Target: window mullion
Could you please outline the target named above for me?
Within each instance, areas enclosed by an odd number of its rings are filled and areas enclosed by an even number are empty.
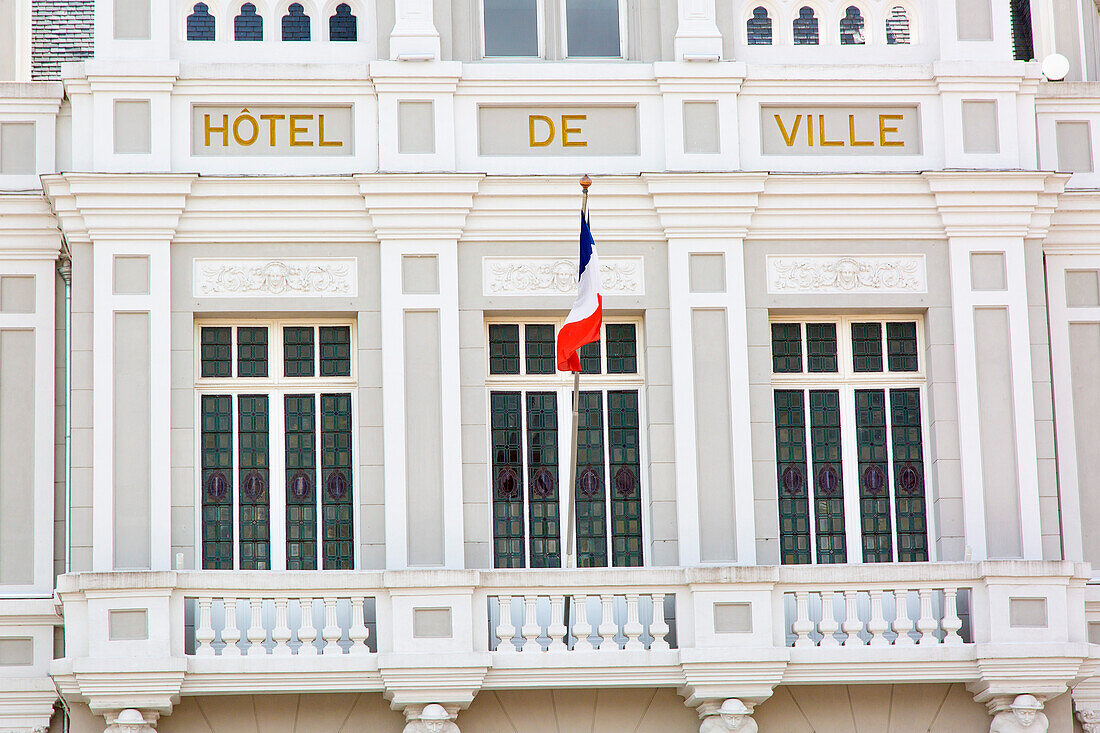
[[[282,392],[272,390],[268,395],[270,436],[269,440],[271,465],[269,474],[271,478],[269,485],[271,519],[270,523],[271,555],[271,567],[275,570],[286,570],[286,522],[285,449],[285,403]]]
[[[323,507],[322,494],[324,490],[323,481],[324,458],[321,445],[322,425],[322,410],[321,395],[320,390],[313,392],[314,404],[314,429],[313,438],[315,461],[315,489],[314,493],[315,511],[314,527],[315,533],[314,542],[315,546],[316,570],[324,570],[323,534],[324,530]],[[315,361],[314,366],[315,374],[319,374],[319,345],[318,340],[319,334],[315,327]]]
[[[241,531],[239,494],[240,490],[239,481],[240,458],[239,445],[239,425],[238,414],[240,397],[239,393],[231,393],[231,449],[232,463],[230,471],[231,501],[231,521],[234,528],[233,559],[233,569],[240,570]],[[235,329],[231,330],[231,338],[235,339]],[[235,365],[235,350],[233,356]]]
[[[522,510],[523,567],[528,568],[533,567],[531,549],[531,531],[529,495],[530,491],[529,458],[527,407],[527,390],[522,388],[519,392],[520,460],[521,466],[519,477]],[[521,365],[525,365],[526,354],[524,349],[521,345]],[[521,339],[522,343],[527,339]]]
[[[576,526],[575,479],[576,466],[575,462],[576,442],[573,432],[573,396],[571,387],[558,387],[558,417],[559,435],[564,439],[559,439],[559,515],[562,519],[561,528],[562,567],[565,567],[567,553],[576,558],[577,536],[576,530],[572,539],[572,545],[569,545],[568,524],[571,518],[575,530]],[[574,474],[570,476],[569,467],[574,466]]]
[[[858,453],[855,421],[855,389],[851,386],[846,386],[841,389],[842,410],[841,418],[842,483],[844,494],[845,529],[847,562],[852,563],[862,563],[862,526],[859,502]]]
[[[891,530],[891,539],[892,561],[897,563],[898,557],[898,519],[896,510],[895,491],[894,481],[895,477],[892,416],[891,403],[891,391],[889,387],[883,387],[884,408],[886,429],[887,479],[888,512]]]
[[[603,409],[602,429],[603,433],[603,451],[605,498],[605,519],[606,525],[605,540],[607,567],[612,567],[614,562],[613,553],[613,527],[612,498],[613,484],[611,475],[610,452],[610,415],[608,397],[608,390],[601,388],[599,391],[601,404]]]
[[[818,549],[816,511],[814,473],[814,467],[810,407],[810,390],[806,388],[801,390],[803,395],[804,413],[804,434],[806,461],[806,485],[808,508],[808,522],[810,542],[810,564],[818,564]]]

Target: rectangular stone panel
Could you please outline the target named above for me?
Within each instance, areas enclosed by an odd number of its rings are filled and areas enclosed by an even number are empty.
[[[32,638],[24,637],[17,638],[0,638],[0,667],[17,666],[29,666],[33,664],[33,656],[34,646]]]
[[[1094,171],[1090,125],[1089,121],[1058,121],[1055,126],[1058,169],[1062,171],[1077,173],[1086,173]]]
[[[992,9],[990,0],[955,0],[956,16],[957,40],[962,41],[988,41],[993,40]]]
[[[149,154],[151,150],[151,124],[151,103],[147,100],[116,100],[114,104],[113,132],[114,145],[113,149],[116,154]]]
[[[124,640],[147,640],[149,635],[148,622],[148,612],[144,609],[127,609],[123,610],[109,610],[108,615],[108,629],[109,639],[113,641]]]
[[[148,40],[150,36],[150,24],[151,0],[114,0],[113,4],[114,12],[114,38],[120,40]]]
[[[421,101],[399,101],[398,106],[398,152],[402,154],[430,154],[435,152],[434,102],[430,100]]]
[[[113,354],[113,472],[114,562],[116,569],[148,569],[150,565],[151,539],[150,508],[151,478],[150,441],[150,326],[149,313],[114,313]]]
[[[413,610],[413,638],[449,638],[453,635],[452,622],[452,612],[449,607],[441,608],[417,608]]]
[[[33,275],[13,275],[11,276],[0,276],[0,313],[33,313],[35,309],[35,279]]]
[[[150,290],[150,275],[149,256],[116,255],[113,259],[113,293],[117,295],[130,294],[148,294]]]
[[[24,585],[33,583],[34,557],[34,456],[35,411],[34,398],[35,372],[35,335],[33,330],[0,330],[0,585]]]
[[[1093,529],[1100,526],[1100,450],[1096,450],[1100,443],[1100,323],[1070,323],[1069,336],[1073,411],[1081,524],[1084,560],[1100,568],[1100,533]]]
[[[247,157],[263,156],[280,157],[350,156],[354,154],[353,110],[351,105],[287,105],[255,104],[219,105],[197,104],[192,107],[191,118],[192,154],[196,156]]]
[[[445,563],[443,498],[441,372],[440,317],[438,311],[408,311],[404,315],[405,355],[405,421],[407,536],[408,563],[412,566],[439,566]],[[450,521],[462,521],[457,516]]]
[[[35,122],[12,122],[0,124],[0,174],[9,175],[32,175],[36,173],[36,147]]]
[[[994,154],[1000,151],[999,140],[997,104],[995,100],[971,100],[962,102],[961,108],[963,135],[963,152],[969,154]]]
[[[683,106],[684,146],[684,153],[709,154],[720,152],[720,138],[719,115],[717,102],[711,101],[684,101]]]
[[[689,286],[692,293],[718,293],[726,291],[724,254],[720,253],[713,254],[689,254]]]
[[[559,106],[519,105],[497,106],[482,105],[478,110],[479,154],[485,156],[618,156],[638,154],[638,111],[635,105],[593,105]]]
[[[880,106],[832,105],[805,106],[785,105],[761,105],[761,151],[766,155],[836,156],[869,155],[879,156],[914,155],[922,152],[920,111],[916,105]]]

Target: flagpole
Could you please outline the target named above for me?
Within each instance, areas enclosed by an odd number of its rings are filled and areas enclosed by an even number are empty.
[[[570,455],[570,469],[566,480],[567,492],[567,504],[566,508],[567,520],[565,563],[565,568],[575,568],[577,560],[576,549],[576,518],[575,493],[578,445],[580,371],[575,371],[573,375],[572,428],[571,432],[572,436]],[[588,191],[592,181],[586,173],[580,180],[580,185],[582,189],[582,217],[586,217],[587,213]]]

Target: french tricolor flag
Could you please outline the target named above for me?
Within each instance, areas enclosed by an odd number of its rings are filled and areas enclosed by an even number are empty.
[[[584,345],[599,340],[602,326],[602,302],[599,260],[587,219],[582,212],[581,222],[578,295],[564,325],[560,329],[557,340],[557,366],[559,371],[581,372],[581,366],[578,351]]]

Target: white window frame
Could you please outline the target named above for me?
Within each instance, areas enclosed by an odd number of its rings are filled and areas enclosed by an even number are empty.
[[[533,56],[488,56],[486,52],[486,40],[487,36],[485,26],[484,0],[477,0],[476,4],[480,31],[480,56],[482,60],[489,61],[518,62],[540,60],[545,58],[545,26],[546,0],[536,0],[536,27],[537,53]]]
[[[560,50],[562,59],[589,62],[621,61],[626,59],[627,43],[627,5],[626,0],[618,0],[619,50],[619,56],[571,56],[568,51],[568,38],[567,5],[570,0],[560,0],[560,28],[561,46]]]
[[[490,561],[495,568],[493,500],[495,488],[493,480],[491,405],[491,393],[495,391],[521,392],[521,420],[524,538],[524,568],[538,571],[530,566],[530,519],[527,479],[528,473],[526,396],[528,392],[555,392],[557,396],[559,468],[558,472],[559,516],[561,527],[562,568],[565,566],[567,521],[568,473],[575,449],[572,439],[572,404],[573,374],[556,370],[554,374],[528,375],[523,373],[526,367],[526,345],[523,328],[527,324],[554,325],[555,340],[566,318],[559,317],[486,318],[483,335],[486,352],[485,381],[486,431],[489,515]],[[644,365],[644,335],[642,319],[637,317],[605,317],[603,324],[631,324],[635,325],[638,373],[607,375],[606,328],[601,328],[600,348],[601,374],[581,374],[580,392],[601,390],[603,415],[605,482],[606,531],[608,568],[613,567],[611,514],[612,480],[610,469],[607,412],[609,390],[637,390],[639,418],[639,499],[641,503],[643,567],[651,567],[653,546],[650,513],[648,430]],[[519,326],[519,356],[521,373],[509,375],[489,373],[489,326],[503,324]]]
[[[270,570],[286,570],[285,411],[284,396],[290,394],[311,394],[315,397],[317,476],[316,493],[317,511],[317,571],[323,571],[323,513],[321,472],[320,394],[345,391],[351,395],[353,457],[351,494],[353,531],[353,568],[361,569],[360,526],[360,490],[357,332],[355,320],[346,318],[292,318],[288,319],[222,318],[195,319],[193,338],[194,366],[194,389],[195,569],[202,569],[203,552],[202,483],[202,396],[207,395],[228,395],[232,397],[232,444],[233,466],[232,514],[234,530],[233,569],[240,570],[239,481],[239,395],[268,395],[269,441],[269,516]],[[201,332],[203,327],[231,327],[231,362],[233,374],[237,369],[237,327],[268,327],[268,377],[201,377]],[[283,326],[311,326],[315,328],[314,351],[314,377],[283,377]],[[350,335],[350,377],[319,377],[320,357],[319,326],[348,326]]]
[[[874,314],[850,316],[785,315],[769,317],[769,361],[771,357],[771,324],[802,323],[801,334],[802,371],[798,373],[771,373],[772,394],[777,390],[800,390],[804,393],[807,466],[806,486],[809,506],[810,552],[812,564],[817,565],[817,541],[813,486],[812,446],[808,391],[813,390],[835,390],[839,392],[841,424],[842,485],[844,489],[844,507],[846,563],[863,565],[859,496],[858,456],[855,419],[855,394],[856,390],[881,389],[886,393],[887,468],[887,487],[891,516],[892,562],[898,562],[897,519],[894,489],[894,470],[889,393],[891,389],[918,389],[920,401],[925,515],[929,563],[937,560],[936,541],[937,537],[932,504],[934,484],[930,457],[931,437],[928,417],[929,405],[927,396],[926,347],[923,315],[902,313]],[[888,359],[886,326],[887,322],[914,322],[916,326],[918,370],[914,372],[892,372],[888,370]],[[851,329],[854,323],[881,323],[883,372],[854,372]],[[808,372],[807,323],[835,323],[837,331],[837,372]],[[775,417],[773,400],[771,418],[773,449],[775,445]],[[773,472],[777,462],[773,451]]]

